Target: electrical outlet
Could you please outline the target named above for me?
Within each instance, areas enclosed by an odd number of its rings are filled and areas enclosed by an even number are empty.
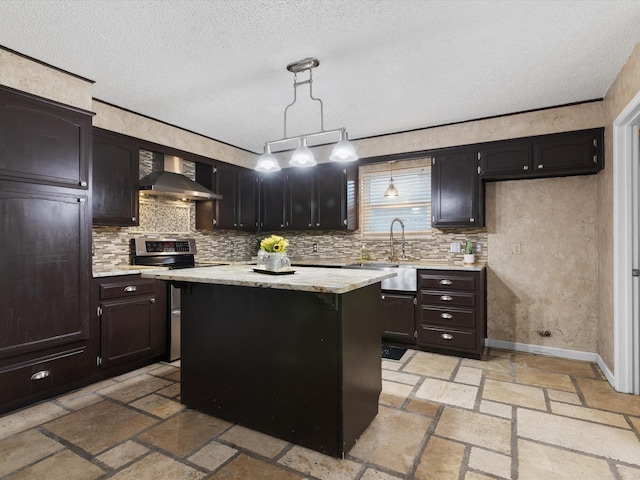
[[[475,253],[481,253],[483,249],[482,243],[478,242],[475,245]]]
[[[516,243],[511,245],[511,253],[514,255],[520,255],[521,253],[521,245],[520,243]]]
[[[233,242],[230,242],[229,245],[229,251],[234,251],[235,247]]]
[[[461,243],[457,242],[452,242],[450,245],[450,252],[453,253],[460,253],[461,251]]]
[[[314,243],[312,247],[312,249],[313,253],[317,253],[318,251],[318,244]]]

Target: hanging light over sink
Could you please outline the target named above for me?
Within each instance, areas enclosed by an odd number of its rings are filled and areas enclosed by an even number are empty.
[[[393,163],[395,163],[395,161],[390,161],[391,169],[391,173],[388,187],[387,188],[384,193],[384,197],[389,198],[394,198],[398,197],[399,193],[397,189],[394,185],[393,172]]]

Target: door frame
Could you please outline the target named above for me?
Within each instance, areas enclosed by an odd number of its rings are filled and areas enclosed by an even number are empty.
[[[638,132],[640,125],[640,91],[613,121],[613,197],[614,295],[614,388],[620,392],[640,394],[640,321],[634,313],[634,308],[639,300],[637,293],[634,299],[634,284],[636,293],[640,278],[631,276],[631,269],[640,267],[634,264],[633,200],[634,202],[633,188],[639,188],[633,174],[637,174],[634,164],[639,165],[640,160]]]

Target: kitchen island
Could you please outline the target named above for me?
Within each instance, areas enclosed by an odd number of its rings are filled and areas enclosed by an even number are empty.
[[[169,281],[182,287],[182,321],[181,402],[189,407],[335,457],[344,457],[376,415],[381,387],[381,281],[396,274],[380,271],[313,268],[301,268],[291,275],[271,275],[254,272],[251,265],[222,266],[142,273],[144,277]]]

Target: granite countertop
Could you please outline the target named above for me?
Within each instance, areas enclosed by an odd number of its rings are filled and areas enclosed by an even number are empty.
[[[372,267],[383,264],[396,264],[402,267],[421,269],[434,269],[453,270],[476,271],[481,271],[487,266],[483,261],[468,265],[461,261],[457,262],[449,262],[401,260],[395,262],[379,261],[367,261],[361,262],[357,260],[349,259],[338,259],[304,258],[290,258],[292,265],[297,266],[339,267],[361,266],[371,265]]]
[[[124,275],[140,274],[144,272],[154,271],[156,270],[165,271],[169,269],[165,267],[135,265],[121,264],[121,265],[102,267],[104,268],[94,268],[92,272],[93,278],[106,277]]]
[[[392,272],[386,272],[378,270],[354,269],[334,269],[307,267],[295,269],[295,273],[287,275],[276,275],[254,272],[253,266],[245,264],[234,264],[232,265],[205,267],[176,270],[143,272],[141,277],[163,280],[254,287],[341,294],[382,281],[397,275]]]

